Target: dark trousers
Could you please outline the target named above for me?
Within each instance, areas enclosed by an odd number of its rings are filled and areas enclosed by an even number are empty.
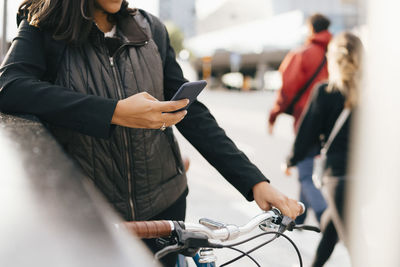
[[[322,225],[323,234],[317,249],[317,252],[312,267],[318,267],[323,266],[330,257],[339,238],[345,242],[346,231],[344,214],[345,204],[346,182],[343,177],[326,177],[324,180],[323,191],[328,203],[328,208],[323,216]]]
[[[148,220],[167,220],[184,221],[185,217],[186,207],[186,200],[187,192],[185,192],[177,201],[168,208],[161,213]],[[174,267],[176,263],[178,254],[176,253],[172,253],[164,257],[160,260],[163,265],[167,267]],[[156,239],[143,239],[143,241],[150,250],[154,253],[161,249],[156,245]]]

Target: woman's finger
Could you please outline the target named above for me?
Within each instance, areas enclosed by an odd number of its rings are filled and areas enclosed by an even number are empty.
[[[303,214],[304,214],[305,210],[306,210],[305,205],[301,202],[297,202],[299,206],[299,214],[296,216],[299,216]]]
[[[183,100],[173,101],[161,101],[154,103],[156,110],[163,112],[172,112],[181,109],[185,107],[189,104],[189,100],[187,99],[181,99]]]

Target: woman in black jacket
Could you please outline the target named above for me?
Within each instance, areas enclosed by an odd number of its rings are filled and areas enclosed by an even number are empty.
[[[307,109],[303,116],[301,124],[295,140],[292,152],[288,159],[287,167],[295,166],[298,161],[305,157],[309,149],[316,145],[321,147],[327,141],[338,118],[344,108],[353,110],[356,104],[357,92],[359,85],[361,70],[362,44],[359,38],[352,34],[345,32],[335,37],[331,42],[328,48],[328,60],[329,82],[315,88]],[[328,208],[323,217],[322,225],[324,229],[323,236],[318,247],[317,254],[314,260],[313,266],[323,266],[331,254],[339,238],[346,243],[346,231],[344,214],[345,202],[346,176],[350,134],[350,118],[347,118],[335,137],[327,152],[326,163],[323,181],[323,191],[328,203]]]
[[[170,99],[181,85],[186,81],[177,62],[164,25],[155,17],[141,10],[128,8],[127,1],[121,0],[25,0],[19,10],[19,31],[0,69],[0,111],[12,113],[29,113],[37,116],[46,124],[63,147],[101,191],[125,220],[139,220],[162,219],[183,220],[185,215],[187,184],[179,148],[170,126],[176,125],[179,130],[222,175],[250,201],[254,199],[262,209],[267,210],[274,206],[290,217],[295,218],[301,209],[295,200],[290,199],[272,187],[267,179],[229,139],[205,106],[196,100],[186,112],[166,113],[187,106],[187,100],[175,101],[163,101]],[[167,264],[174,265],[173,259]]]

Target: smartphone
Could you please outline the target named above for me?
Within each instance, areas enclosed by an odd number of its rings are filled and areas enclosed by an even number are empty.
[[[185,107],[181,109],[172,112],[176,112],[187,109],[196,99],[202,90],[206,87],[207,83],[204,79],[199,81],[189,82],[184,83],[175,94],[172,98],[171,101],[179,100],[184,99],[189,99],[189,104]]]

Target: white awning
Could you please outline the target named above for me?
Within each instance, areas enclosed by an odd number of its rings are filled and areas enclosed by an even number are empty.
[[[244,24],[219,30],[196,36],[185,41],[185,47],[194,53],[198,57],[213,55],[217,50],[225,50],[240,53],[260,53],[267,50],[288,49],[295,47],[302,42],[306,33],[306,28],[304,25],[304,15],[300,10],[294,11],[275,16],[271,18],[263,20],[259,20]]]

